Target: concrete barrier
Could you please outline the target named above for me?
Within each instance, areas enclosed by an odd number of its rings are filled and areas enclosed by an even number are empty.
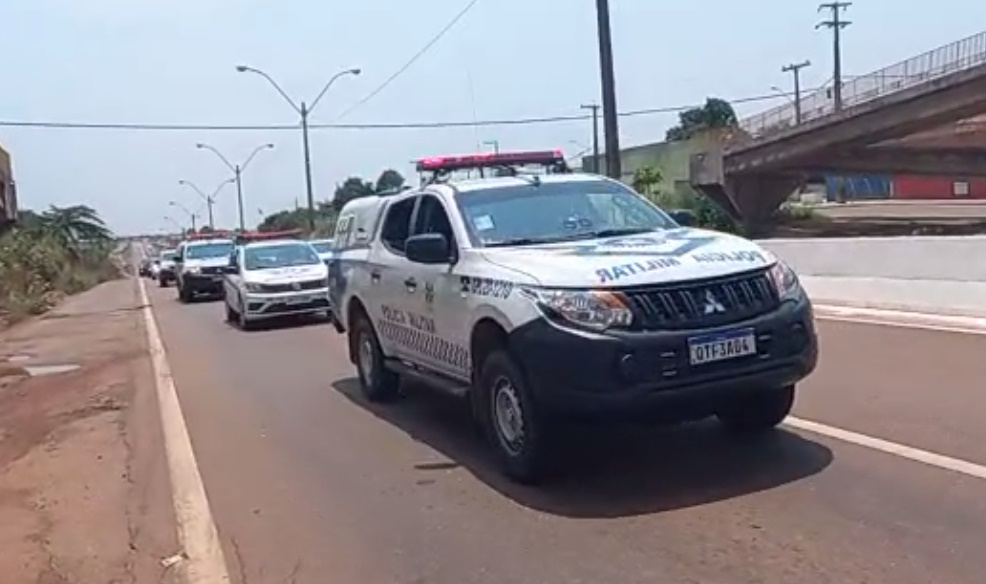
[[[786,261],[801,275],[856,278],[887,278],[905,280],[943,280],[973,282],[986,282],[986,236],[949,237],[945,236],[917,237],[782,239],[763,240],[759,243]]]

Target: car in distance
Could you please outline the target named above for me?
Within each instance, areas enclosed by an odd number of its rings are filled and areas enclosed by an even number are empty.
[[[328,317],[330,309],[328,290],[328,269],[308,241],[265,234],[243,241],[231,252],[224,279],[224,301],[227,321],[238,324],[241,329],[247,330],[259,321],[282,317],[314,315]]]
[[[166,287],[176,280],[176,269],[177,249],[168,249],[161,252],[160,256],[155,260],[156,276],[160,287]]]
[[[235,246],[231,238],[218,237],[213,234],[186,239],[179,245],[176,256],[176,281],[179,301],[187,303],[199,295],[220,296],[223,292],[223,280],[224,272],[229,263],[229,258]]]

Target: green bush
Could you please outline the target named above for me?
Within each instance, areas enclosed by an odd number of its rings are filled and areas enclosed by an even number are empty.
[[[22,218],[21,225],[0,236],[0,321],[12,322],[26,316],[43,313],[65,295],[78,293],[104,281],[118,277],[121,271],[113,260],[114,243],[108,232],[84,232],[88,219],[80,221],[70,215],[78,209],[53,209],[41,215],[30,214]],[[94,224],[97,228],[102,225],[97,216]],[[68,214],[71,221],[65,219]]]
[[[731,233],[737,233],[739,229],[737,225],[727,213],[706,196],[696,193],[674,192],[675,193],[660,192],[648,195],[648,198],[666,211],[681,210],[691,211],[696,217],[696,227]]]

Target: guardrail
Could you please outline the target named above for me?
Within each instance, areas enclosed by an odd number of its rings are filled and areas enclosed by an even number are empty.
[[[986,64],[986,31],[951,43],[866,75],[855,77],[842,83],[843,111],[878,98],[960,71]],[[793,101],[742,120],[739,125],[755,138],[764,138],[796,125],[795,106]],[[801,97],[802,123],[835,114],[832,87],[826,87]]]

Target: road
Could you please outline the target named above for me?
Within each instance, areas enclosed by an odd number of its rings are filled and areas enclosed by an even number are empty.
[[[857,201],[849,203],[825,205],[817,208],[818,212],[831,218],[848,219],[877,219],[948,220],[986,220],[986,200],[879,200],[877,201]]]
[[[294,583],[455,584],[488,583],[751,583],[982,583],[986,567],[986,484],[982,480],[825,436],[787,429],[757,444],[730,441],[710,423],[671,429],[627,429],[614,435],[591,432],[573,439],[572,458],[579,465],[557,483],[538,490],[505,483],[493,470],[459,402],[417,390],[400,403],[377,407],[361,401],[340,337],[326,324],[243,332],[224,324],[221,303],[178,304],[173,289],[148,289],[233,580],[241,584]],[[986,337],[823,320],[820,324],[823,356],[818,372],[801,387],[797,417],[986,465],[981,359],[986,352]]]

